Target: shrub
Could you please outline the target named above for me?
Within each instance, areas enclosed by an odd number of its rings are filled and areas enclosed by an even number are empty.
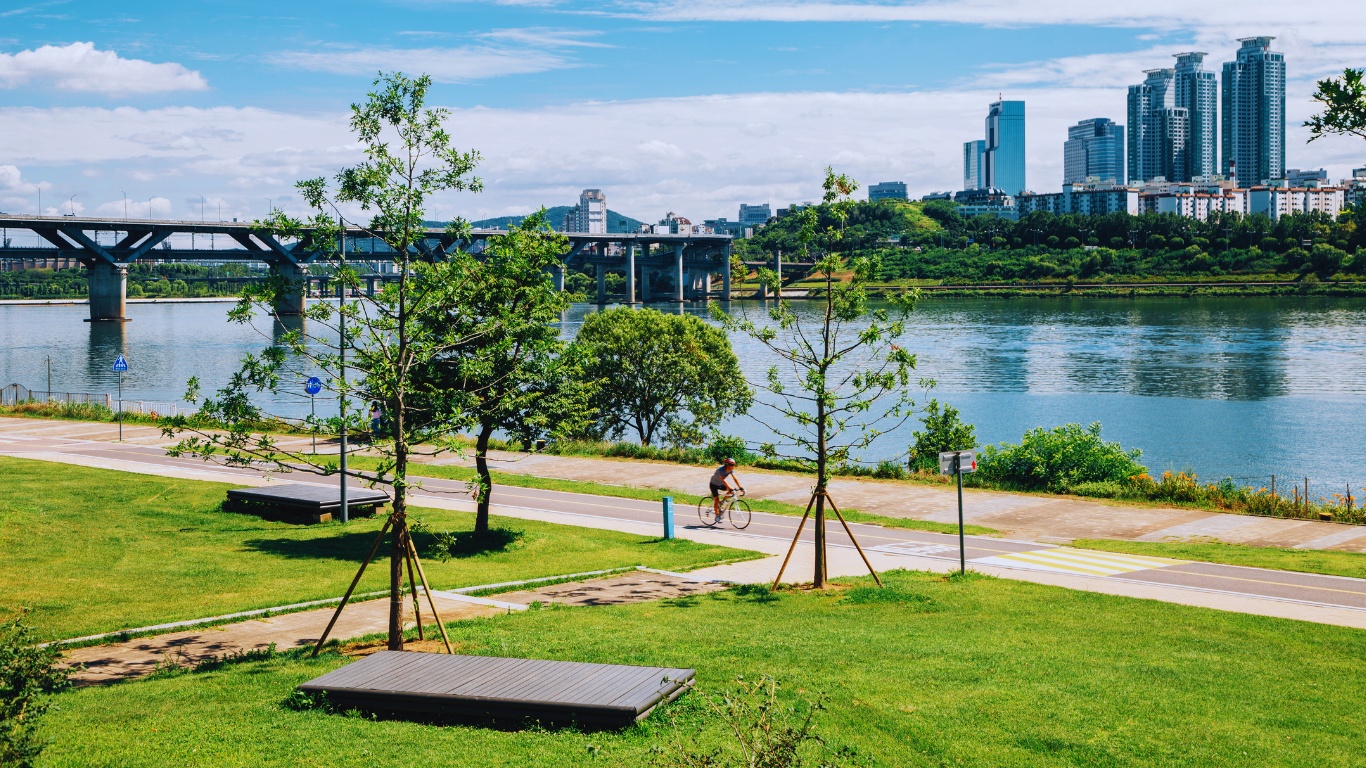
[[[756,456],[747,450],[745,442],[742,438],[715,433],[705,452],[708,457],[715,463],[719,463],[728,458],[734,459],[737,463],[748,464],[753,462]]]
[[[1048,430],[1041,427],[1025,432],[1020,445],[987,446],[980,457],[975,481],[1028,490],[1043,490],[1066,493],[1084,484],[1101,483],[1123,484],[1133,477],[1146,474],[1146,468],[1137,462],[1142,453],[1137,448],[1126,452],[1118,443],[1102,441],[1100,423],[1096,422],[1085,428],[1078,424],[1068,424]]]
[[[911,448],[909,466],[912,471],[936,471],[938,467],[938,453],[946,451],[968,450],[976,447],[975,426],[961,422],[959,410],[932,399],[927,403],[923,422],[925,430],[912,433],[916,441]]]
[[[30,629],[17,618],[0,624],[0,765],[27,768],[34,766],[46,743],[38,737],[37,722],[48,707],[42,696],[64,688],[67,684],[65,671],[56,667],[58,653],[55,647],[42,648],[35,645]]]

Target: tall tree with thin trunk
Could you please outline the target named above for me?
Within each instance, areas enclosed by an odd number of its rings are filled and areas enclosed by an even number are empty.
[[[425,212],[432,195],[452,191],[479,191],[482,183],[472,175],[479,154],[455,150],[444,125],[449,113],[424,105],[431,79],[382,74],[364,103],[353,105],[350,123],[366,160],[337,174],[332,181],[320,177],[295,184],[312,212],[306,219],[275,212],[258,227],[259,236],[300,243],[321,262],[338,264],[333,279],[347,297],[360,291],[359,273],[341,257],[344,239],[368,240],[367,259],[389,261],[393,278],[377,294],[310,304],[303,323],[258,355],[248,355],[223,389],[201,401],[200,418],[174,418],[164,423],[166,434],[182,437],[172,455],[195,455],[233,465],[333,474],[339,470],[336,460],[285,448],[260,428],[271,419],[252,396],[302,390],[303,379],[317,374],[343,403],[381,404],[388,424],[368,448],[381,457],[377,471],[347,474],[391,489],[390,612],[388,648],[402,649],[402,571],[410,543],[406,517],[411,456],[448,450],[465,417],[432,391],[434,383],[422,375],[432,359],[470,342],[471,337],[495,332],[498,321],[466,322],[465,287],[477,279],[478,261],[455,246],[468,236],[468,226],[457,218],[439,238],[426,233]],[[279,296],[303,289],[289,280],[278,279],[245,293],[230,318],[247,324],[272,311]],[[358,207],[369,220],[361,225],[342,222],[341,206]],[[187,400],[199,400],[198,382],[192,379]]]
[[[758,445],[760,454],[799,463],[815,475],[813,495],[816,544],[813,584],[823,588],[827,577],[825,537],[826,493],[833,468],[859,459],[857,454],[885,432],[900,426],[915,413],[910,391],[916,358],[896,342],[906,333],[906,320],[917,299],[916,291],[888,295],[882,307],[870,303],[867,287],[878,267],[873,257],[844,255],[843,230],[857,183],[826,168],[823,205],[802,210],[799,240],[803,260],[814,259],[817,298],[799,311],[788,298],[780,298],[769,307],[766,318],[755,318],[743,311],[732,315],[715,306],[712,315],[731,332],[743,333],[763,345],[777,359],[762,382],[753,382],[758,392],[754,417],[772,431],[776,439]],[[776,275],[769,273],[770,288],[777,292]],[[929,387],[934,383],[921,379],[920,386]]]

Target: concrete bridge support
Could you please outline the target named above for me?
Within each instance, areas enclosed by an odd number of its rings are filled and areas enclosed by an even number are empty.
[[[727,302],[731,301],[732,296],[731,285],[732,280],[731,257],[728,247],[724,255],[724,260],[722,272],[722,300]]]
[[[626,293],[625,298],[625,303],[629,305],[636,304],[636,265],[635,249],[628,245],[625,250],[625,257],[626,261],[625,272],[626,284],[625,289]]]
[[[563,264],[557,264],[552,268],[554,285],[556,292],[563,292],[565,289],[565,275],[566,271]]]
[[[282,316],[303,314],[306,308],[306,298],[308,282],[306,271],[302,266],[287,262],[279,262],[271,265],[270,269],[272,276],[281,278],[288,283],[276,296],[274,306],[275,313]]]
[[[127,269],[123,266],[101,261],[88,266],[87,274],[90,315],[89,321],[94,322],[112,321],[117,322],[126,322],[126,283]]]
[[[674,273],[676,289],[674,300],[678,302],[685,302],[684,283],[684,271],[683,248],[681,245],[676,245],[674,249],[675,267]]]
[[[596,282],[596,292],[597,304],[601,305],[605,305],[607,300],[606,283],[607,270],[602,263],[595,264]]]

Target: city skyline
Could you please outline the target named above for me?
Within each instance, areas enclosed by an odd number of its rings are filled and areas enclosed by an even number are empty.
[[[1233,12],[1169,7],[1102,9],[1056,5],[1024,12],[1003,1],[949,8],[916,3],[757,3],[739,10],[692,3],[581,7],[393,2],[362,9],[301,5],[287,17],[265,4],[245,3],[231,9],[180,6],[173,15],[154,3],[115,12],[93,2],[64,2],[6,9],[0,68],[0,211],[33,212],[41,185],[45,211],[191,217],[260,217],[269,205],[298,206],[291,182],[355,161],[345,131],[346,105],[362,97],[377,68],[433,73],[433,101],[453,108],[451,129],[458,145],[482,151],[485,193],[434,200],[433,215],[479,218],[520,213],[575,197],[584,188],[607,189],[625,213],[648,221],[674,209],[696,220],[733,211],[740,202],[769,201],[775,206],[818,198],[821,169],[829,164],[869,185],[883,179],[904,179],[914,192],[956,188],[962,175],[962,140],[979,133],[984,107],[997,99],[1029,102],[1026,177],[1041,191],[1063,176],[1062,140],[1069,126],[1097,115],[1123,120],[1125,91],[1137,73],[1181,51],[1212,51],[1206,65],[1231,61],[1240,36],[1271,35],[1292,66],[1286,86],[1286,164],[1347,176],[1366,154],[1344,139],[1303,144],[1313,82],[1366,55],[1360,20],[1317,21],[1339,5],[1318,3],[1313,14],[1257,2]],[[991,54],[966,63],[956,53],[969,39]]]

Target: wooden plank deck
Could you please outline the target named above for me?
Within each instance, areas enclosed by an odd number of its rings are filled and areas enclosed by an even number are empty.
[[[298,483],[287,483],[250,488],[232,489],[227,492],[228,506],[234,510],[291,516],[303,516],[319,523],[330,520],[332,515],[341,509],[340,487],[333,485],[321,485]],[[372,489],[348,487],[348,511],[355,515],[368,514],[390,501],[388,494]]]
[[[646,717],[657,705],[671,701],[692,687],[695,670],[685,669],[392,651],[381,651],[298,686],[299,691],[325,694],[334,706],[385,715],[449,721],[478,721],[501,727],[520,727],[530,722],[596,728],[621,728]]]

